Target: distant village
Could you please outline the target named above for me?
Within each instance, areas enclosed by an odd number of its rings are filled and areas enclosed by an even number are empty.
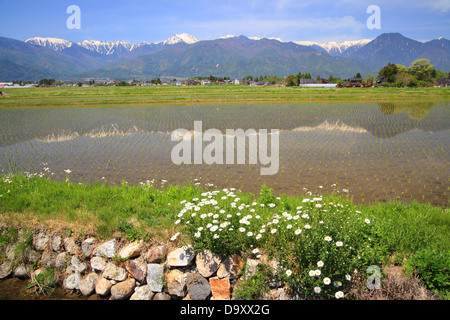
[[[165,78],[159,78],[151,80],[138,80],[134,79],[125,81],[121,80],[115,80],[93,79],[75,82],[71,81],[56,81],[53,79],[43,79],[34,82],[26,81],[0,82],[0,87],[84,87],[107,86],[200,86],[223,85],[267,86],[291,86],[295,85],[302,86],[321,86],[336,87],[339,82],[336,78],[330,79],[316,78],[318,79],[302,78],[292,80],[288,77],[256,77],[248,76],[242,79],[234,79],[211,76],[207,77],[199,77],[187,79]],[[349,79],[349,81],[361,83],[365,81],[360,77],[359,79]]]
[[[446,73],[434,69],[427,59],[418,59],[412,63],[409,68],[396,64],[389,63],[379,71],[378,75],[364,78],[358,72],[354,77],[346,79],[342,79],[334,77],[330,74],[328,78],[323,78],[318,74],[314,80],[309,72],[300,72],[296,75],[292,74],[284,77],[270,76],[255,76],[249,75],[241,79],[226,77],[218,77],[211,75],[207,77],[197,77],[185,79],[179,79],[172,77],[165,77],[149,80],[139,80],[135,79],[126,81],[121,80],[89,79],[85,79],[82,81],[57,81],[54,79],[43,79],[34,82],[17,80],[10,82],[0,82],[0,88],[52,87],[84,87],[107,86],[198,86],[225,85],[266,86],[290,86],[313,87],[368,87],[379,86],[412,87],[450,87],[450,72]]]

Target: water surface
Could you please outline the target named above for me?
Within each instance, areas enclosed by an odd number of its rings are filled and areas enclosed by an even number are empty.
[[[449,203],[450,173],[449,157],[450,125],[450,110],[448,102],[388,102],[384,103],[286,103],[187,105],[136,107],[100,107],[0,110],[0,172],[5,173],[13,171],[37,173],[47,170],[53,179],[87,183],[98,181],[117,185],[123,180],[132,185],[152,179],[156,185],[196,183],[213,185],[218,188],[233,187],[257,193],[263,183],[276,190],[276,194],[303,195],[307,189],[315,193],[345,192],[357,202],[385,201],[394,199],[408,201],[414,199],[447,207]],[[170,134],[181,127],[190,131],[194,129],[194,121],[202,121],[203,131],[213,128],[225,133],[227,129],[280,130],[280,166],[277,175],[260,176],[260,164],[198,165],[175,165],[171,160],[171,150],[178,143],[171,141]]]

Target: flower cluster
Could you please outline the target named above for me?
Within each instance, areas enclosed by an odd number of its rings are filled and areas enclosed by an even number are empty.
[[[181,201],[183,207],[177,215],[175,224],[181,226],[182,231],[186,234],[196,250],[210,250],[220,254],[231,254],[250,249],[253,254],[260,256],[260,249],[271,253],[275,256],[284,272],[282,273],[292,287],[310,286],[313,294],[321,294],[327,297],[332,295],[338,299],[343,297],[344,282],[349,283],[357,261],[357,254],[362,246],[359,241],[365,231],[364,226],[370,225],[370,220],[361,216],[361,212],[355,210],[347,204],[335,203],[323,200],[321,196],[305,198],[295,209],[276,198],[276,201],[265,203],[252,200],[244,196],[237,196],[235,188],[203,192],[200,197]],[[172,238],[177,239],[178,234]]]

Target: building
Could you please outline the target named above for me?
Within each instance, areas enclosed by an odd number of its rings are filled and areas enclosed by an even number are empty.
[[[448,77],[444,78],[441,78],[436,81],[437,86],[442,87],[450,87],[450,78]]]
[[[300,78],[299,81],[299,86],[307,86],[315,83],[313,79],[309,79],[308,77],[308,79]]]
[[[365,83],[363,78],[351,78],[346,80],[345,80],[337,85],[339,87],[366,87],[371,85],[372,84]]]

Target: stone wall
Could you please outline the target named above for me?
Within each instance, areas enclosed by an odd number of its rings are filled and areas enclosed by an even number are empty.
[[[94,237],[79,238],[72,236],[67,237],[44,230],[36,230],[32,237],[32,244],[19,254],[17,248],[19,242],[7,245],[0,249],[3,259],[0,268],[0,280],[9,277],[32,278],[47,268],[54,268],[57,282],[68,290],[76,290],[86,296],[97,295],[105,299],[120,300],[164,300],[177,299],[200,300],[226,300],[233,299],[233,288],[239,280],[253,274],[261,259],[243,258],[239,256],[222,257],[210,252],[194,253],[189,246],[173,248],[164,243],[149,244],[144,242],[126,242],[116,238],[108,241],[100,242]],[[271,281],[271,291],[266,299],[288,299],[280,281]]]

